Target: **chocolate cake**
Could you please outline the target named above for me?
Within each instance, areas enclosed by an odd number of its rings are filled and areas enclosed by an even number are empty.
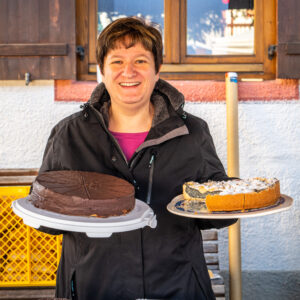
[[[134,208],[135,202],[135,193],[133,185],[122,179],[114,176],[92,172],[74,171],[52,171],[39,174],[34,182],[30,199],[36,207],[62,214],[78,216],[95,216],[100,217],[119,216],[128,213]]]

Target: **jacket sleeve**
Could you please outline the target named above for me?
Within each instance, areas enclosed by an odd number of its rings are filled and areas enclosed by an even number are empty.
[[[50,228],[42,226],[36,229],[37,230],[44,233],[52,235],[60,235],[65,233],[65,231],[57,229]]]
[[[54,145],[57,134],[57,127],[54,127],[52,130],[47,142],[44,153],[43,157],[42,164],[39,170],[39,173],[47,172],[48,171],[59,170],[62,168],[58,158],[54,151]],[[48,234],[55,235],[59,235],[64,233],[64,231],[46,227],[42,226],[36,230]]]
[[[217,155],[213,140],[208,127],[207,123],[203,121],[201,125],[202,128],[200,130],[201,134],[198,140],[200,144],[198,144],[200,152],[201,160],[201,164],[198,176],[198,180],[201,182],[205,182],[209,180],[220,181],[228,179],[224,168],[222,163]]]
[[[58,133],[58,126],[57,126],[52,129],[52,130],[48,139],[45,149],[43,157],[42,164],[39,170],[39,173],[47,172],[48,171],[61,170],[62,168],[59,158],[57,154],[55,154],[54,146]]]
[[[233,178],[228,177],[222,164],[216,152],[213,140],[208,127],[207,123],[203,121],[201,135],[199,149],[200,147],[201,155],[203,161],[202,165],[200,169],[198,181],[201,182],[205,182],[209,180],[218,181],[233,179]],[[220,228],[232,225],[238,220],[236,219],[197,219],[197,224],[200,229]]]

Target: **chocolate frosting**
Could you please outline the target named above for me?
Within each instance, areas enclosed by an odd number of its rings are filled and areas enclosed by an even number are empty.
[[[74,171],[52,171],[39,174],[33,184],[33,188],[30,199],[36,207],[66,215],[87,216],[93,215],[100,217],[118,216],[127,213],[133,209],[135,204],[134,188],[132,184],[120,178],[110,175],[92,172]]]

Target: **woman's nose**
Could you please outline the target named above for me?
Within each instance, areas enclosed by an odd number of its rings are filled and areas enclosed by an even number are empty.
[[[134,66],[130,63],[126,63],[124,66],[123,72],[122,75],[129,78],[133,77],[137,74],[136,73]]]

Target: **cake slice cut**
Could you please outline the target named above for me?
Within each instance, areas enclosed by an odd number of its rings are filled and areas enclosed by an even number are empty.
[[[236,211],[266,207],[276,204],[280,196],[280,188],[279,181],[275,178],[267,178],[255,177],[257,178],[243,179],[238,179],[226,181],[210,181],[203,183],[199,183],[191,181],[183,184],[183,196],[186,201],[200,201],[205,203],[208,210],[211,211]]]

